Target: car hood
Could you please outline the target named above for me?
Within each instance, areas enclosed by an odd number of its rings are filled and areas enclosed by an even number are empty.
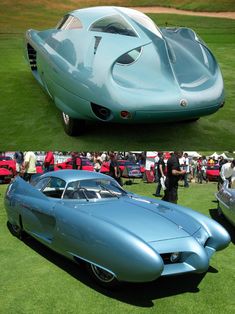
[[[95,203],[91,208],[91,214],[97,218],[104,220],[123,229],[127,230],[141,238],[146,242],[159,241],[168,239],[172,239],[190,236],[198,230],[201,226],[198,222],[191,217],[174,209],[168,207],[167,203],[164,205],[139,198],[133,197],[125,197],[109,202]]]

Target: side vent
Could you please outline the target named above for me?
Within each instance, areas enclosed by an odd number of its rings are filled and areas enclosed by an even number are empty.
[[[37,60],[36,60],[37,58],[36,57],[37,53],[35,49],[29,44],[27,44],[27,46],[28,56],[32,72],[33,71],[37,71]]]

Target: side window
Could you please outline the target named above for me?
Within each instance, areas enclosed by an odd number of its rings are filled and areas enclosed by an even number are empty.
[[[40,190],[44,188],[47,184],[50,179],[50,177],[47,177],[40,180],[40,177],[39,177],[32,183],[30,184],[34,185],[37,190]]]
[[[90,31],[102,32],[109,33],[118,34],[128,36],[137,37],[137,35],[135,31],[129,23],[119,15],[113,15],[101,19],[93,23],[90,28]]]
[[[127,53],[126,53],[118,58],[116,61],[118,64],[124,65],[128,65],[133,63],[140,57],[142,49],[141,47],[134,49],[131,51]]]
[[[53,177],[51,177],[49,181],[43,189],[42,191],[46,196],[56,198],[61,198],[65,187],[66,186],[66,182],[63,180],[59,178]]]
[[[63,30],[74,29],[80,29],[82,28],[82,24],[80,20],[76,17],[70,15],[66,15],[66,16],[62,18],[62,19],[55,28]]]

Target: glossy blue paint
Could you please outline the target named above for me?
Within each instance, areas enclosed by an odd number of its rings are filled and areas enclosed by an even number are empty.
[[[28,30],[26,34],[26,56],[35,77],[53,99],[58,108],[72,118],[80,120],[96,120],[113,122],[130,123],[181,120],[193,119],[216,112],[224,104],[224,88],[222,76],[217,62],[211,51],[192,29],[184,28],[159,28],[144,14],[132,9],[117,7],[94,7],[85,9],[76,10],[68,14],[64,24],[60,23],[58,27],[53,29],[44,31]],[[129,111],[129,116],[121,117],[121,111]],[[76,23],[69,25],[70,18]],[[107,27],[100,27],[102,23]]]
[[[230,237],[224,228],[213,220],[191,209],[126,192],[110,177],[99,173],[75,170],[62,170],[54,172],[49,172],[40,176],[35,186],[27,183],[18,177],[9,185],[5,198],[5,206],[10,224],[14,226],[19,226],[25,231],[52,249],[73,260],[78,258],[107,271],[120,281],[143,282],[154,280],[160,276],[191,272],[201,273],[207,270],[211,256],[215,251],[224,249],[230,243]],[[179,260],[170,263],[169,256],[175,252],[180,252]],[[74,196],[77,191],[83,191],[78,198]]]

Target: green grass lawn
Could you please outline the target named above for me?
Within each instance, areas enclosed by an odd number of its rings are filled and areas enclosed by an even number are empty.
[[[134,3],[131,5],[150,6],[158,6],[171,7],[179,9],[187,10],[200,11],[209,11],[213,12],[220,11],[235,11],[235,4],[233,0],[199,0],[195,1],[181,0],[129,0],[128,3]]]
[[[1,243],[0,252],[0,283],[0,313],[20,313],[24,314],[31,313],[123,313],[212,313],[234,313],[235,303],[234,298],[235,280],[234,249],[235,237],[234,230],[223,220],[221,220],[231,234],[233,241],[225,250],[216,253],[212,258],[208,272],[202,275],[192,275],[161,278],[154,282],[143,284],[124,284],[121,290],[114,292],[107,291],[97,287],[88,277],[83,269],[46,248],[30,237],[23,242],[12,236],[6,226],[6,216],[3,203],[3,198],[6,186],[0,185],[0,239]],[[192,184],[189,189],[179,188],[179,203],[199,211],[209,216],[216,217],[216,206],[214,194],[216,190],[216,183]],[[149,184],[136,180],[134,184],[127,186],[130,191],[151,197],[155,190],[155,184]]]
[[[226,93],[226,106],[213,115],[205,117],[194,123],[176,123],[141,125],[115,125],[89,121],[87,131],[82,137],[71,138],[64,133],[59,111],[40,87],[33,77],[23,55],[24,39],[24,31],[29,28],[44,29],[53,27],[61,16],[66,12],[78,6],[76,1],[27,1],[14,0],[14,4],[8,0],[3,0],[0,4],[0,83],[1,89],[0,112],[0,139],[1,150],[27,149],[42,150],[52,149],[75,150],[94,150],[107,149],[123,149],[123,147],[131,147],[136,150],[157,146],[160,150],[172,147],[180,149],[194,150],[199,148],[203,150],[218,149],[234,149],[234,142],[235,130],[234,126],[235,116],[234,104],[235,100],[234,79],[235,57],[235,21],[222,19],[161,14],[163,15],[152,14],[151,16],[160,27],[166,24],[191,27],[201,36],[212,50],[220,64],[224,77]],[[109,1],[84,1],[79,2],[80,7],[98,4],[110,4],[115,2]],[[130,5],[138,5],[141,1],[132,1]],[[123,5],[124,1],[115,1],[116,4]]]

